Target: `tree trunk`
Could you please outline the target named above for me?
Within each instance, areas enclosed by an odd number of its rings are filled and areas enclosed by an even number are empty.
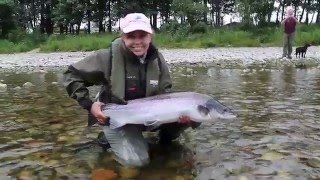
[[[180,17],[181,21],[181,24],[185,23],[184,22],[184,16],[181,15]]]
[[[269,12],[268,13],[267,18],[269,20],[267,20],[269,24],[271,22],[271,18],[273,11],[273,10]],[[275,0],[273,0],[272,4],[272,8],[275,2]]]
[[[305,0],[303,4],[302,5],[302,9],[303,7],[302,12],[300,16],[299,22],[301,22],[304,14],[305,8],[305,7],[307,0]]]
[[[108,27],[107,25],[108,32],[112,32],[112,24],[111,9],[111,0],[109,0],[108,3],[107,9],[108,17]]]
[[[221,21],[220,10],[217,10],[216,13],[216,18],[215,16],[216,20],[216,26],[220,26],[221,25]]]
[[[157,6],[157,2],[158,1],[154,0],[152,2],[152,8],[151,6],[152,11],[151,15],[152,23],[151,21],[152,27],[155,31],[156,29],[157,31],[157,17],[158,13]]]
[[[215,22],[214,18],[215,20],[214,15],[214,4],[213,0],[210,0],[210,7],[211,5],[210,16],[211,19],[210,24],[213,25],[215,24],[214,20]]]
[[[310,25],[312,23],[314,19],[315,13],[313,13],[311,18]]]
[[[216,26],[220,26],[221,23],[219,22],[221,22],[220,18],[221,20],[221,11],[220,13],[221,9],[220,4],[221,0],[211,0],[211,6],[212,20],[214,21],[214,25]]]
[[[104,19],[106,7],[106,0],[98,0],[98,16],[99,32],[105,32],[105,29],[103,21]],[[108,0],[110,1],[112,0]],[[109,3],[108,4],[109,6]]]
[[[317,0],[317,13],[316,24],[320,24],[320,0]]]
[[[161,6],[163,9],[161,13],[161,16],[164,17],[164,23],[167,23],[169,21],[170,17],[170,2],[167,1],[169,0],[166,0],[165,3],[166,4],[161,4]]]
[[[157,15],[156,14],[152,14],[150,17],[150,21],[152,22],[150,22],[152,26],[153,30],[157,30]]]
[[[250,13],[251,15],[250,7],[251,5],[247,2],[245,0],[244,4],[245,2],[244,7],[245,7],[244,10],[244,14],[243,19],[245,26],[250,26],[251,22]]]
[[[45,14],[44,16],[45,12],[45,7],[44,3],[41,3],[40,8],[40,33],[43,34],[45,33]]]
[[[281,22],[284,18],[285,8],[285,3],[284,1],[281,5],[282,12],[281,17]]]
[[[69,31],[68,26],[67,24],[65,27],[65,31],[67,35]]]
[[[87,29],[86,33],[90,34],[91,32],[91,22],[92,21],[88,20],[87,25]]]
[[[86,10],[87,18],[87,27],[88,25],[87,29],[87,33],[90,34],[91,32],[91,21],[92,17],[91,15],[91,11],[90,7],[91,9],[91,4],[90,0],[87,0],[87,12]]]
[[[33,26],[33,31],[36,26],[36,11],[35,4],[34,0],[32,0],[31,10],[32,14]]]
[[[208,12],[204,12],[203,15],[203,19],[205,24],[208,24],[207,13]],[[208,0],[203,0],[203,4],[206,9],[208,2]]]
[[[53,24],[54,24],[51,17],[52,12],[51,10],[51,6],[50,4],[46,4],[46,18],[45,23],[46,33],[49,35],[53,34],[53,30],[54,30]]]
[[[280,9],[280,5],[277,9],[276,18],[276,24],[279,24],[279,17]]]
[[[77,22],[76,34],[79,35],[80,31],[80,27],[81,23],[80,21],[78,24]]]
[[[308,24],[309,22],[309,8],[311,4],[310,0],[307,1],[306,13],[306,17],[305,24]]]
[[[152,25],[154,30],[157,30],[157,14],[153,14],[152,17],[152,22],[153,20]],[[157,12],[156,11],[156,13],[157,13]]]
[[[59,30],[60,34],[63,34],[64,32],[64,27],[62,23],[59,25]]]
[[[74,31],[73,24],[70,23],[69,29],[69,33],[72,34],[74,34]]]
[[[320,10],[318,10],[317,13],[316,24],[320,24]]]
[[[47,35],[49,35],[53,34],[54,26],[53,28],[53,23],[51,18],[47,18],[46,21],[46,29]]]
[[[103,20],[100,19],[98,23],[99,23],[99,32],[105,32],[104,25],[103,24]]]

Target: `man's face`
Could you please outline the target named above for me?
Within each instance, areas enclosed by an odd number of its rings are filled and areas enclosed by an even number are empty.
[[[124,42],[126,47],[132,51],[136,56],[143,56],[147,51],[149,47],[149,45],[151,41],[151,34],[148,33],[144,31],[138,30],[136,31],[135,31],[128,33],[122,35],[122,39]]]

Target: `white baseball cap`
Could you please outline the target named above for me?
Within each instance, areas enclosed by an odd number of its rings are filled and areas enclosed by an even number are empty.
[[[131,14],[127,14],[124,18],[120,20],[120,28],[123,33],[129,33],[137,30],[141,30],[147,32],[151,34],[153,33],[150,22],[150,19],[145,16],[144,14],[140,13],[129,13]]]
[[[287,15],[289,16],[293,16],[294,14],[294,10],[292,6],[288,6],[286,10]]]

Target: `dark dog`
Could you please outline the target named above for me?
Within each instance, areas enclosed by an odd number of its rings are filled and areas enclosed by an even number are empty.
[[[310,43],[306,43],[303,47],[297,47],[296,49],[296,53],[295,51],[296,58],[299,54],[299,59],[301,54],[301,57],[305,58],[306,52],[308,47],[312,46],[311,45]]]

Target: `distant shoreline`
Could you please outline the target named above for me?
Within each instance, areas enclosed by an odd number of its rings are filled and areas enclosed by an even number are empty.
[[[320,62],[320,46],[311,46],[308,50],[305,58],[296,58],[293,53],[293,59],[280,59],[282,52],[282,47],[238,47],[220,48],[182,49],[158,49],[164,56],[166,60],[169,64],[202,64],[214,66],[229,67],[243,67],[256,64],[278,66],[284,64],[291,64],[303,62],[312,66],[319,66]],[[76,62],[93,53],[95,51],[81,52],[56,52],[46,53],[31,51],[32,52],[7,54],[0,54],[0,69],[9,69],[13,70],[23,68],[38,68],[42,69],[58,67],[64,67]]]

